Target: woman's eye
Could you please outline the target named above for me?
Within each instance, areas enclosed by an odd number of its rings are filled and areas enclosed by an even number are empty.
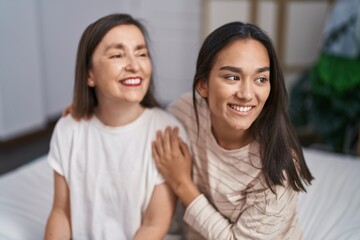
[[[138,56],[143,57],[148,57],[148,53],[146,52],[141,52],[143,53],[139,53]]]
[[[239,80],[241,79],[237,76],[231,75],[224,77],[229,80]]]
[[[259,77],[261,78],[257,78],[256,81],[260,83],[264,83],[268,80],[267,79],[266,77]]]
[[[123,54],[116,54],[114,55],[113,55],[109,58],[122,58],[123,56]]]

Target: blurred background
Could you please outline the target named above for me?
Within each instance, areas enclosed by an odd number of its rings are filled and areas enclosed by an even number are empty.
[[[90,23],[105,15],[116,12],[129,13],[142,21],[149,31],[151,49],[155,65],[155,87],[158,98],[164,106],[191,88],[197,54],[203,40],[212,30],[229,21],[241,21],[255,23],[265,30],[273,40],[284,74],[290,98],[289,112],[304,147],[314,147],[345,154],[360,155],[359,131],[360,113],[360,42],[360,0],[171,0],[79,0],[75,1],[65,0],[0,0],[0,174],[8,171],[47,153],[52,129],[64,108],[70,104],[72,99],[76,50],[81,34]]]

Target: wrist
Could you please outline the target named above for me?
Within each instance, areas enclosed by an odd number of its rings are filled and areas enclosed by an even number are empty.
[[[185,206],[186,207],[201,194],[197,187],[196,186],[192,181],[191,179],[187,180],[186,180],[178,184],[174,190],[175,193]]]

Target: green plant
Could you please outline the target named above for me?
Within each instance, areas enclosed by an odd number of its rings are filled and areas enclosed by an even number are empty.
[[[314,132],[320,138],[322,142],[332,147],[333,151],[345,153],[351,148],[352,140],[358,131],[360,119],[360,60],[336,56],[330,54],[322,53],[315,64],[309,71],[305,72],[294,86],[291,92],[291,96],[289,108],[289,113],[292,121],[295,127],[306,127]]]

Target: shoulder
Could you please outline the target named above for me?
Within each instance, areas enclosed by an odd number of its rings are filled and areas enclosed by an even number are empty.
[[[162,109],[158,108],[153,108],[149,110],[152,114],[151,115],[156,124],[161,125],[168,124],[166,125],[172,124],[181,125],[181,124],[177,118],[175,117],[170,113]]]
[[[195,120],[195,114],[193,106],[192,94],[191,92],[187,92],[171,103],[169,105],[166,110],[171,113],[185,125],[190,124]]]
[[[148,125],[150,127],[157,130],[161,130],[166,129],[164,128],[168,126],[171,127],[178,127],[180,135],[183,139],[187,139],[186,131],[185,130],[184,126],[180,120],[173,115],[160,108],[152,108],[151,110],[153,118],[151,122],[153,123]]]
[[[76,139],[85,127],[90,125],[91,120],[75,120],[72,116],[68,115],[69,116],[62,117],[58,120],[56,124],[51,137],[50,146],[50,150],[49,155],[53,158],[58,160],[55,161],[59,161],[60,157],[59,153],[64,153],[64,152],[68,153],[70,150],[72,145],[75,144],[74,140]],[[64,154],[67,156],[69,154]]]
[[[80,124],[80,121],[75,120],[72,116],[68,115],[60,118],[57,122],[53,131],[50,143],[50,147],[49,152],[47,157],[49,162],[53,169],[62,175],[64,175],[65,171],[63,167],[63,163],[70,159],[69,158],[73,143],[72,139],[73,140],[76,130]]]
[[[185,93],[177,99],[171,103],[169,105],[167,108],[168,111],[175,115],[178,115],[175,113],[186,111],[190,109],[193,109],[192,93],[191,92],[187,92]]]
[[[55,129],[58,130],[65,131],[76,128],[78,126],[79,126],[81,121],[84,121],[82,120],[78,121],[74,119],[71,115],[66,115],[68,116],[61,117],[57,122],[55,126]]]
[[[71,115],[66,115],[68,116],[61,117],[57,122],[55,126],[53,134],[56,135],[60,135],[58,136],[64,137],[68,136],[68,137],[72,135],[77,131],[85,126],[90,125],[91,119],[89,120],[83,120],[85,119],[78,120],[74,119]]]

